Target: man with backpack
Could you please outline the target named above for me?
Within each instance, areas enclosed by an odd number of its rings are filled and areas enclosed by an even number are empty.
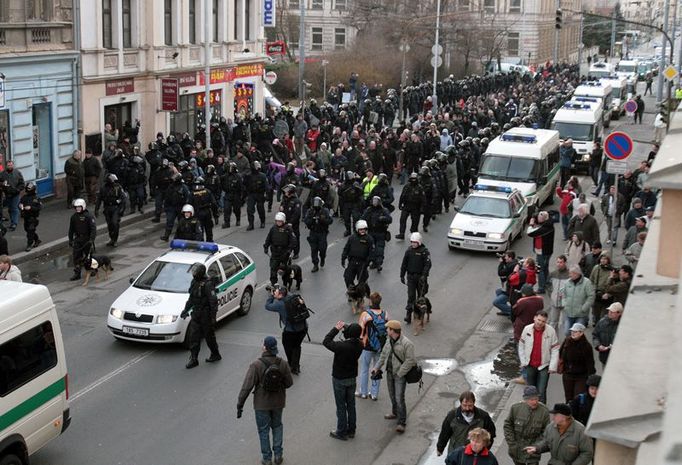
[[[354,393],[356,386],[356,380],[358,368],[358,360],[363,350],[362,342],[360,341],[361,329],[357,323],[346,325],[343,321],[339,321],[324,338],[323,344],[326,348],[334,353],[332,376],[334,395],[336,405],[337,427],[328,434],[333,438],[344,441],[355,436],[356,424],[356,413]],[[344,341],[333,341],[337,334],[343,329]]]
[[[264,339],[262,356],[257,360],[251,363],[245,377],[239,394],[237,406],[237,418],[241,418],[244,405],[249,395],[253,390],[253,402],[257,427],[260,440],[262,458],[261,465],[283,464],[283,430],[282,415],[286,399],[286,390],[293,385],[293,379],[288,363],[277,356],[278,351],[276,338],[269,336]],[[270,441],[270,433],[272,429],[272,448]]]
[[[288,295],[286,288],[278,285],[270,287],[266,287],[271,293],[267,300],[265,307],[268,311],[279,313],[280,324],[283,328],[282,339],[282,344],[292,373],[296,375],[300,374],[301,345],[308,331],[307,319],[309,316],[309,312],[302,298],[299,294]]]
[[[364,349],[360,358],[360,368],[359,391],[355,393],[355,396],[364,399],[370,398],[374,401],[378,400],[378,396],[381,380],[372,376],[371,383],[371,387],[369,386],[370,370],[377,363],[387,337],[386,324],[388,320],[387,314],[385,310],[381,309],[381,304],[382,298],[381,294],[375,291],[371,293],[369,297],[370,303],[370,308],[361,314],[359,321],[360,326],[362,330],[361,339],[364,345]]]

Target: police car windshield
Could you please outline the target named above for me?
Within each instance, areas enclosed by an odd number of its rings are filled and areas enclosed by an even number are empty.
[[[459,212],[476,216],[500,218],[511,218],[509,202],[506,198],[500,198],[477,196],[469,196]]]
[[[515,181],[525,181],[532,180],[535,174],[536,168],[536,160],[527,158],[506,156],[490,155],[486,154],[483,160],[482,166],[480,170],[480,176],[491,179]]]
[[[148,267],[138,278],[133,285],[135,288],[155,291],[177,293],[188,293],[191,282],[193,276],[189,271],[191,264],[167,262],[157,260]]]
[[[561,139],[571,139],[581,141],[588,141],[592,140],[594,125],[562,122],[555,122],[553,125],[555,130],[559,131]]]

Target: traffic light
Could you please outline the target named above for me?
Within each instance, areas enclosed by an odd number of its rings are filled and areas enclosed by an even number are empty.
[[[562,17],[563,13],[561,9],[556,9],[555,24],[555,28],[557,29],[561,29],[562,27]]]

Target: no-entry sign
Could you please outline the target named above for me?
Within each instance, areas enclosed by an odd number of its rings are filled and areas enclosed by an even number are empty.
[[[613,132],[607,136],[604,142],[604,152],[611,160],[626,160],[632,152],[633,148],[633,142],[630,136],[623,132]]]

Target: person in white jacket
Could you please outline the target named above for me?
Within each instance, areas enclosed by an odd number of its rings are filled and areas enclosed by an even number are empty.
[[[535,386],[538,390],[541,402],[546,403],[546,392],[550,373],[557,373],[559,358],[559,342],[556,332],[552,326],[547,325],[548,315],[546,311],[541,310],[536,313],[533,323],[524,327],[519,344],[519,355],[521,368],[525,368],[526,384]]]
[[[661,143],[666,131],[667,125],[662,113],[659,111],[655,117],[654,126],[655,131],[654,132],[654,142],[658,144]]]
[[[0,280],[6,280],[11,281],[22,282],[21,272],[17,266],[13,265],[10,257],[6,255],[0,255]]]

